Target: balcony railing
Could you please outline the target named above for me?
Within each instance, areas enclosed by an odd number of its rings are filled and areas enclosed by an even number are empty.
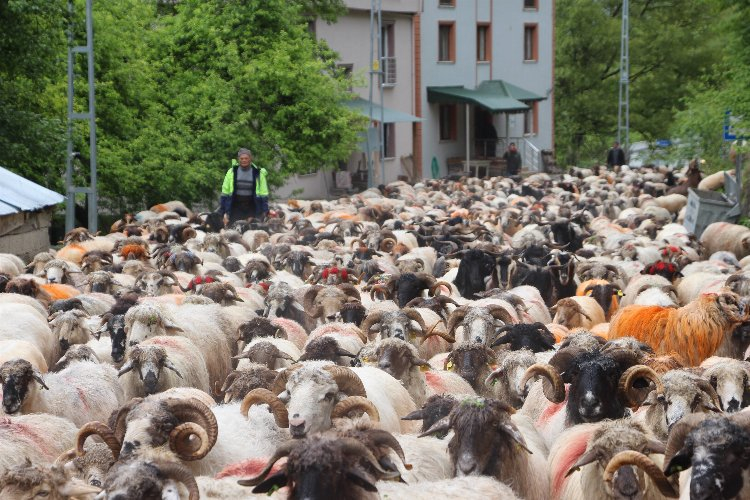
[[[381,60],[381,65],[383,73],[383,86],[387,86],[389,87],[393,86],[397,83],[396,62],[396,57],[382,57]]]

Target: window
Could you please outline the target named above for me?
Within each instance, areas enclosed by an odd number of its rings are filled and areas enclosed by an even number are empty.
[[[524,61],[538,61],[538,41],[537,24],[526,24],[524,27]]]
[[[455,7],[455,0],[439,0],[439,6],[442,7]]]
[[[395,139],[395,123],[385,123],[383,128],[384,136],[384,158],[393,158],[396,156]]]
[[[538,10],[538,0],[524,0],[524,3],[523,8],[525,9],[534,10]]]
[[[439,117],[440,139],[442,141],[451,141],[456,140],[457,134],[457,128],[456,105],[449,104],[447,105],[440,105],[439,110]]]
[[[394,86],[397,80],[396,75],[396,69],[394,23],[383,24],[381,31],[381,56],[382,54],[381,66],[383,73],[383,86]]]
[[[536,102],[530,103],[531,108],[525,112],[524,117],[524,135],[531,135],[538,134],[538,102],[534,101]]]
[[[477,24],[477,61],[485,62],[491,60],[491,33],[490,24]]]
[[[438,61],[443,62],[455,62],[455,24],[452,22],[441,22],[439,25],[439,42]]]

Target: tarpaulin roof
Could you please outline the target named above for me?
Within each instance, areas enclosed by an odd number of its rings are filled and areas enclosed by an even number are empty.
[[[5,215],[25,211],[31,211],[58,204],[64,201],[65,197],[18,175],[4,168],[0,167],[0,215]]]
[[[462,86],[427,87],[428,101],[436,103],[460,103],[477,105],[492,112],[522,112],[531,108],[522,101],[538,101],[546,98],[502,80],[490,80],[482,82],[476,89],[468,89]]]

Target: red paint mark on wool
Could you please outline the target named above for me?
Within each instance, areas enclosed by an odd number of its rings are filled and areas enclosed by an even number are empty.
[[[154,345],[158,345],[173,348],[180,348],[181,344],[172,338],[153,338],[149,343]]]
[[[54,455],[54,451],[50,449],[48,439],[38,434],[38,429],[36,429],[32,426],[15,422],[11,419],[5,419],[0,422],[0,427],[4,428],[0,430],[6,431],[15,436],[24,438],[31,442],[42,453],[46,456],[52,458],[56,458]]]
[[[567,479],[566,475],[568,470],[575,464],[587,448],[587,444],[592,432],[577,437],[581,438],[572,442],[555,457],[555,462],[551,471],[552,479],[552,497],[559,499]]]
[[[87,403],[86,396],[82,388],[78,387],[76,389],[80,400],[82,404],[84,409],[88,411],[90,408],[89,404]]]
[[[266,457],[262,458],[253,458],[233,464],[231,464],[215,475],[215,479],[220,479],[228,477],[234,477],[247,478],[256,476],[262,472],[266,465],[270,457]],[[269,473],[268,476],[272,475],[279,471],[286,463],[286,459],[280,459],[273,467]]]
[[[551,418],[564,408],[567,402],[569,385],[566,385],[566,395],[565,399],[560,403],[552,403],[548,405],[542,413],[537,422],[538,425],[543,426],[547,424]]]
[[[426,371],[424,373],[427,385],[437,394],[445,393],[446,389],[442,375],[438,372],[432,371]]]

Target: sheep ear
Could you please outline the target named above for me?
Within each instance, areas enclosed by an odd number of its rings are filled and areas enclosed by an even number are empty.
[[[164,367],[173,371],[181,378],[183,378],[183,377],[179,371],[175,366],[169,359],[165,359],[164,363]]]
[[[438,433],[446,432],[450,430],[451,427],[450,424],[449,416],[447,416],[442,418],[434,424],[427,430],[421,433],[418,437],[423,437]]]
[[[122,366],[118,373],[118,377],[119,377],[127,373],[133,369],[133,361],[129,360],[126,364]]]
[[[599,459],[598,449],[592,448],[579,457],[578,461],[572,466],[567,471],[565,476],[567,477],[577,471],[582,467],[595,461]]]
[[[687,450],[683,447],[670,461],[667,465],[664,470],[665,475],[668,476],[681,472],[691,467],[692,463],[692,450]]]
[[[346,471],[346,477],[354,484],[358,485],[363,489],[370,492],[378,492],[377,487],[372,483],[372,478],[368,477],[369,475],[360,470],[360,469],[356,467]]]
[[[41,374],[37,369],[33,369],[32,375],[33,379],[39,383],[44,389],[49,390],[49,388],[44,382],[41,376]]]
[[[80,480],[77,479],[73,479],[68,481],[60,487],[58,491],[62,496],[71,497],[83,496],[101,492],[101,488],[87,484]]]
[[[423,420],[425,415],[424,414],[424,409],[420,409],[412,412],[403,417],[401,417],[401,420]]]
[[[274,491],[279,488],[286,486],[288,481],[288,477],[285,470],[281,470],[275,474],[271,475],[262,482],[253,488],[252,493],[266,493]]]
[[[523,436],[517,428],[513,424],[509,423],[505,423],[501,425],[500,430],[505,433],[510,437],[524,450],[530,454],[534,453],[529,449]]]
[[[166,331],[171,334],[175,334],[180,333],[185,331],[180,327],[174,323],[169,320],[165,319],[163,325]]]

